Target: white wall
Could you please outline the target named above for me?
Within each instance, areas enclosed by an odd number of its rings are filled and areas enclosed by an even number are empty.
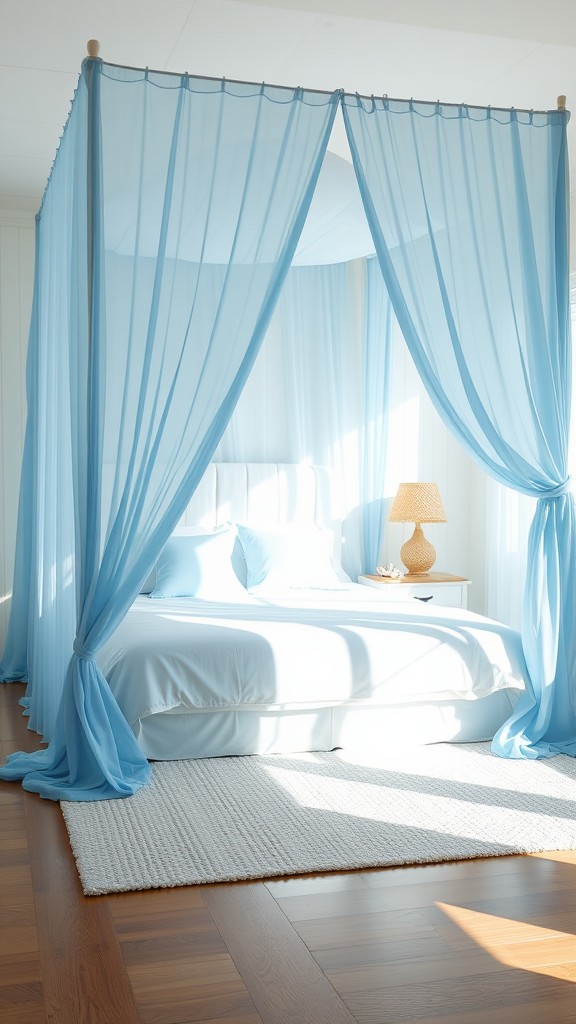
[[[19,482],[26,414],[25,381],[25,361],[32,295],[34,252],[34,220],[31,215],[0,211],[0,654],[3,647],[8,619],[12,583]]]

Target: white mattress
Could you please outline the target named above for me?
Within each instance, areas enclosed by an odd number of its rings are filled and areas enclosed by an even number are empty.
[[[121,625],[99,654],[99,663],[123,712],[137,734],[141,721],[161,713],[192,713],[235,712],[242,710],[291,712],[317,708],[406,706],[451,701],[473,701],[507,689],[522,689],[525,669],[520,639],[516,631],[466,610],[381,601],[377,592],[353,583],[344,589],[332,591],[294,591],[269,601],[247,595],[246,601],[232,606],[189,599],[155,600],[140,596]]]

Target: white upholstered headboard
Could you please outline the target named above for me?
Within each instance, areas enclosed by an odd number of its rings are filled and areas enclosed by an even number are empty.
[[[273,463],[212,463],[208,467],[181,520],[181,525],[211,528],[229,521],[260,523],[295,522],[314,523],[332,533],[334,541],[334,553],[339,561],[341,552],[341,520],[342,508],[337,479],[328,468],[309,465]]]

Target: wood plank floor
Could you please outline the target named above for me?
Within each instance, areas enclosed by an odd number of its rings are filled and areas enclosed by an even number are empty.
[[[0,1024],[272,1024],[494,1024],[576,1024],[576,851],[425,866],[299,877],[265,882],[202,886],[95,897],[83,896],[59,806],[24,792],[19,783],[0,783]],[[21,684],[0,685],[0,755],[39,746],[20,715]]]

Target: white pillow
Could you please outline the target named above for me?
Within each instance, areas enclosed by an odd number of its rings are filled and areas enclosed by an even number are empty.
[[[236,539],[236,531],[230,527],[210,532],[179,533],[171,536],[159,557],[156,568],[156,584],[149,596],[153,599],[180,597],[193,597],[213,601],[238,601],[246,598],[246,591],[235,574],[232,562],[232,552]]]
[[[342,585],[331,561],[328,535],[314,525],[292,524],[278,524],[262,527],[237,524],[238,536],[245,557],[247,571],[246,586],[251,589],[278,591],[294,588],[342,589]]]

